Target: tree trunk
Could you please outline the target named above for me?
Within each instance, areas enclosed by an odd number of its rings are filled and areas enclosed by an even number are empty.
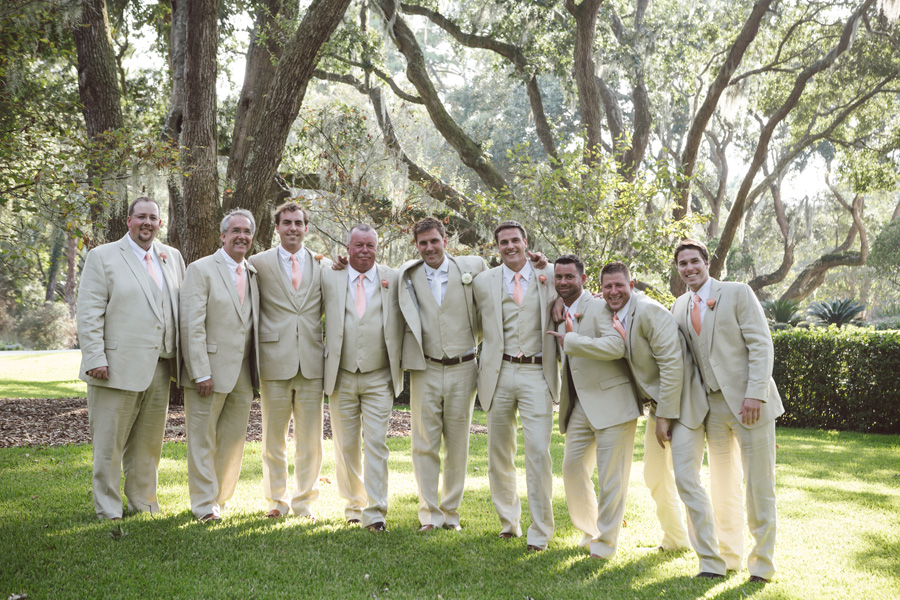
[[[172,83],[172,92],[170,98],[170,104],[161,138],[175,149],[179,146],[184,120],[184,86],[187,16],[187,0],[171,0],[172,17],[170,29],[170,45],[169,67]],[[167,186],[169,197],[169,210],[167,234],[167,243],[181,250],[185,232],[184,205],[181,175],[172,168],[167,175]]]
[[[66,254],[67,262],[67,267],[66,282],[64,288],[64,299],[69,308],[70,317],[74,318],[76,313],[76,267],[79,254],[76,242],[75,232],[72,229],[67,232],[67,250]]]
[[[577,87],[580,113],[585,127],[587,149],[586,158],[591,164],[595,161],[602,146],[602,122],[600,90],[595,73],[595,64],[593,58],[593,46],[599,9],[603,0],[584,0],[576,4],[575,0],[566,0],[566,8],[574,18],[576,23],[576,30],[574,50],[574,73]]]
[[[190,0],[187,4],[187,12],[183,130],[181,136],[181,151],[184,199],[182,218],[185,224],[184,236],[181,240],[183,254],[187,264],[212,253],[218,248],[218,223],[221,213],[218,201],[218,186],[216,132],[217,23],[219,6],[218,0]]]
[[[77,55],[79,94],[88,137],[94,142],[113,150],[115,145],[103,144],[102,138],[105,133],[123,128],[124,124],[115,55],[112,44],[105,0],[83,0],[81,17],[73,32]],[[91,210],[95,236],[94,243],[122,238],[126,231],[127,197],[123,185],[114,183],[102,186],[97,192],[100,200],[108,202],[108,210],[99,202],[93,203]],[[88,165],[89,178],[101,180],[115,174],[108,172],[108,166],[99,163]]]

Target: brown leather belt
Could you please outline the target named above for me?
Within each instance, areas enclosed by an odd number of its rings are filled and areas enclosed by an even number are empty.
[[[450,366],[476,359],[475,358],[475,353],[471,353],[460,357],[452,358],[442,358],[438,359],[425,355],[425,358],[433,362],[446,366]]]
[[[531,364],[542,365],[542,356],[526,357],[528,356],[515,357],[507,354],[503,354],[502,360],[507,361],[512,363],[523,364]]]

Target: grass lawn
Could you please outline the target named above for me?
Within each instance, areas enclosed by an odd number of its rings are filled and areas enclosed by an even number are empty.
[[[0,397],[9,398],[53,398],[86,397],[86,384],[77,377],[82,354],[78,351],[25,354],[0,352]]]
[[[119,526],[94,519],[90,495],[91,461],[90,446],[0,450],[0,599],[23,593],[30,598],[499,598],[795,598],[892,599],[900,597],[900,437],[778,429],[779,532],[776,559],[780,573],[767,587],[748,583],[746,570],[716,582],[692,579],[699,567],[693,551],[662,553],[640,549],[657,545],[661,537],[650,496],[642,481],[642,444],[638,442],[619,552],[607,565],[596,564],[577,544],[581,536],[569,523],[560,473],[563,441],[557,434],[553,441],[556,535],[545,553],[526,554],[524,539],[499,540],[499,524],[488,494],[486,436],[473,436],[466,494],[461,508],[463,531],[417,534],[416,497],[408,438],[391,438],[389,533],[378,535],[345,524],[334,480],[333,447],[328,441],[316,524],[292,518],[275,521],[262,519],[260,445],[246,445],[241,481],[234,501],[219,524],[201,524],[190,517],[184,444],[171,443],[164,446],[160,490],[163,514],[130,516]],[[524,469],[520,459],[520,495],[525,498]],[[637,432],[642,440],[643,420]]]

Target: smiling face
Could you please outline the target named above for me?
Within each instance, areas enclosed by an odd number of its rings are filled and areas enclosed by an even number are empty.
[[[579,299],[583,292],[583,287],[586,280],[586,274],[580,273],[576,264],[572,263],[557,263],[554,268],[554,278],[555,288],[557,293],[567,306],[570,306]]]
[[[288,211],[286,210],[281,213],[279,222],[276,227],[276,231],[285,250],[292,254],[296,253],[302,246],[304,238],[308,230],[308,226],[305,221],[303,210]]]
[[[685,248],[679,252],[676,258],[676,267],[681,278],[684,282],[693,292],[697,292],[705,283],[709,277],[709,262],[705,260],[699,250],[692,248]]]
[[[357,229],[353,231],[347,246],[350,266],[360,273],[364,273],[370,270],[375,263],[378,243],[377,235],[373,230],[366,231]]]
[[[127,224],[129,235],[136,244],[145,250],[149,250],[160,228],[160,222],[159,209],[156,203],[149,201],[135,203],[131,215],[127,217]]]
[[[444,251],[447,246],[447,241],[446,237],[441,235],[437,229],[430,229],[416,234],[416,247],[421,257],[428,266],[433,269],[440,267],[444,260]]]
[[[236,262],[241,263],[251,246],[253,237],[250,220],[243,216],[239,215],[234,215],[229,219],[226,231],[221,236],[224,251]]]
[[[634,281],[628,279],[624,273],[620,272],[614,272],[602,275],[601,287],[603,298],[613,312],[619,311],[629,302],[634,285]]]
[[[499,253],[502,261],[507,267],[516,272],[520,271],[525,265],[528,259],[527,254],[527,239],[517,227],[511,227],[502,230],[497,233],[496,239]]]

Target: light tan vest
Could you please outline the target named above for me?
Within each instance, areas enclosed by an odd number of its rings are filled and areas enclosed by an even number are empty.
[[[696,361],[699,365],[703,381],[708,391],[715,392],[721,389],[711,366],[707,352],[700,350],[703,346],[701,338],[696,333],[693,327],[688,319],[688,327],[692,354],[697,359]]]
[[[530,282],[522,304],[518,306],[506,291],[504,281],[503,285],[501,306],[503,319],[504,345],[504,353],[513,356],[521,354],[529,357],[534,356],[542,352],[541,310],[539,293],[537,289],[538,282],[535,274]]]
[[[460,319],[460,307],[466,307],[466,300],[458,268],[451,260],[449,276],[442,304],[439,306],[434,298],[425,273],[424,265],[415,269],[411,277],[418,302],[419,313],[422,325],[423,350],[426,355],[433,358],[455,358],[475,349],[476,343],[466,311],[462,311],[465,318]]]
[[[354,303],[350,301],[351,297],[348,292],[344,320],[344,331],[341,355],[340,368],[348,371],[365,373],[388,367],[388,356],[384,333],[381,293],[377,288],[370,301],[362,318],[358,317]]]
[[[160,349],[160,358],[172,358],[175,354],[175,334],[176,328],[174,312],[174,308],[171,303],[167,289],[164,270],[160,269],[162,276],[162,280],[163,290],[160,290],[156,283],[152,278],[149,273],[147,275],[154,300],[160,308],[160,312],[164,317],[163,327],[161,332]]]

